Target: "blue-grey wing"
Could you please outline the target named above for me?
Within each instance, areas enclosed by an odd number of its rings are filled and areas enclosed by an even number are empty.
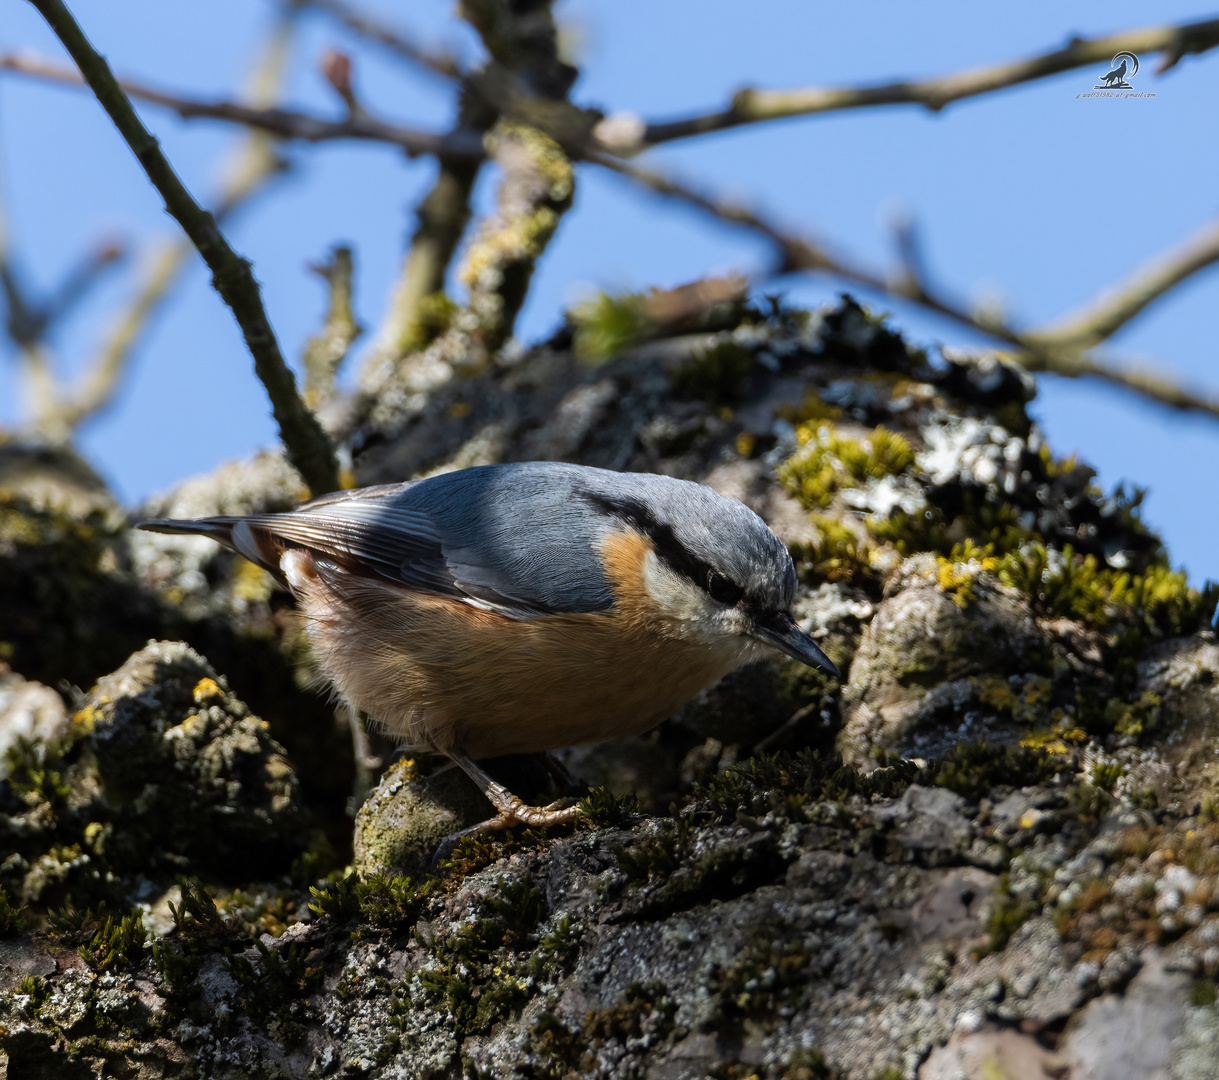
[[[590,518],[587,501],[579,497],[580,469],[551,462],[466,469],[413,483],[324,496],[287,514],[260,515],[243,519],[249,526],[334,559],[359,572],[373,574],[391,582],[430,593],[464,599],[519,619],[545,614],[602,611],[613,605],[613,595],[597,554],[606,523]]]

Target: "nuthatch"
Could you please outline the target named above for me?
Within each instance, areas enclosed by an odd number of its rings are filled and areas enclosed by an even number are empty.
[[[363,711],[410,747],[444,753],[471,777],[499,813],[481,828],[554,824],[574,819],[575,807],[529,807],[474,763],[481,759],[644,733],[731,671],[777,650],[840,678],[837,668],[789,614],[797,577],[785,544],[745,505],[698,484],[660,475],[620,473],[552,461],[468,468],[419,481],[327,495],[286,513],[139,522],[142,530],[210,536],[265,568],[289,587],[303,611],[318,664],[348,705]]]

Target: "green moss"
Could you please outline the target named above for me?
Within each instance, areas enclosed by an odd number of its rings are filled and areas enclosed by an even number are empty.
[[[434,887],[437,879],[429,877],[417,882],[408,877],[390,877],[378,875],[359,882],[355,889],[362,929],[379,933],[401,932],[414,925],[424,902]]]
[[[954,550],[965,552],[972,558],[991,558],[1016,549],[1034,535],[1021,524],[1022,511],[1010,503],[992,498],[982,489],[964,488],[955,492],[951,505],[943,506],[933,505],[921,514],[911,515],[896,510],[886,519],[867,518],[868,531],[875,539],[893,544],[902,556],[921,551],[932,551],[956,560]]]
[[[163,982],[158,992],[165,998],[181,1003],[191,1001],[198,993],[197,979],[202,967],[201,959],[190,949],[180,949],[167,940],[162,939],[151,942],[151,953],[154,967]]]
[[[134,908],[124,916],[107,915],[104,922],[87,945],[79,946],[79,954],[88,966],[95,971],[106,971],[119,967],[137,967],[144,958],[146,941],[148,934],[142,924],[142,913],[138,908]]]
[[[403,354],[424,349],[448,330],[461,307],[444,292],[439,291],[423,297],[420,301],[413,321],[399,346]]]
[[[987,946],[975,951],[976,959],[1004,949],[1020,926],[1039,911],[1041,906],[1038,898],[1012,893],[1010,874],[1003,873],[999,878],[991,897],[985,927],[988,937]]]
[[[625,989],[622,999],[610,1006],[590,1011],[586,1016],[582,1028],[583,1033],[594,1046],[613,1040],[622,1042],[643,1036],[646,1026],[654,1037],[661,1038],[672,1028],[672,1018],[676,1011],[676,1006],[663,985],[654,983],[632,983]]]
[[[485,904],[489,912],[503,925],[506,941],[513,943],[521,941],[536,928],[544,913],[544,901],[541,889],[529,878],[502,880],[499,884],[499,895],[490,895],[485,898]]]
[[[1027,593],[1042,614],[1076,619],[1104,631],[1122,622],[1145,634],[1175,636],[1202,629],[1219,596],[1219,587],[1210,582],[1201,592],[1190,588],[1185,573],[1173,571],[1164,564],[1154,564],[1143,574],[1133,574],[1102,566],[1094,555],[1079,556],[1071,545],[1065,545],[1059,554],[1039,542],[1032,542],[998,560],[996,572],[1000,583]]]
[[[1119,734],[1137,738],[1155,729],[1160,719],[1162,702],[1159,696],[1149,691],[1145,691],[1133,702],[1127,703],[1115,698],[1106,703],[1104,716],[1107,727]]]
[[[472,833],[461,838],[448,858],[440,863],[439,868],[445,876],[457,880],[463,879],[475,872],[519,852],[540,850],[556,837],[570,834],[574,830],[571,824],[549,827],[514,828],[495,832]]]
[[[570,916],[563,916],[557,921],[553,930],[547,934],[543,935],[539,943],[539,956],[544,965],[554,965],[559,971],[568,972],[574,967],[583,933]]]
[[[795,755],[783,753],[752,758],[730,767],[723,773],[696,786],[695,793],[720,821],[733,821],[745,817],[757,819],[771,814],[803,818],[805,807],[818,800],[841,801],[853,795],[888,797],[900,794],[920,773],[913,763],[895,759],[866,774],[844,765],[839,755],[820,751],[804,750]]]
[[[5,890],[0,886],[0,938],[15,937],[28,927],[29,919],[27,910],[24,906],[14,905]]]
[[[530,1025],[527,1047],[531,1055],[531,1074],[553,1080],[576,1075],[590,1075],[598,1071],[598,1050],[607,1042],[614,1041],[621,1044],[648,1034],[655,1040],[663,1039],[672,1029],[676,1006],[663,986],[658,983],[643,984],[633,983],[628,986],[620,1000],[607,1007],[589,1010],[574,1029],[550,1011],[542,1011]]]
[[[673,374],[673,387],[675,395],[680,398],[696,398],[715,404],[731,402],[738,396],[742,383],[753,367],[753,355],[747,348],[730,339],[719,342],[683,363]]]
[[[1070,787],[1066,793],[1069,805],[1078,817],[1084,821],[1095,822],[1103,818],[1113,804],[1112,796],[1104,786],[1088,781],[1080,781]]]
[[[632,794],[617,796],[607,788],[602,786],[592,789],[579,802],[582,818],[593,827],[623,826],[638,818],[641,812],[638,799]]]
[[[599,291],[569,309],[568,318],[574,328],[574,353],[584,363],[600,363],[626,351],[649,338],[654,330],[654,323],[646,314],[643,294],[626,292],[614,294]]]
[[[979,547],[968,539],[962,543],[954,545],[948,558],[937,556],[936,582],[939,589],[949,595],[958,608],[967,609],[977,600],[975,585],[980,576],[993,571],[998,561],[989,552],[989,547]]]
[[[673,872],[689,851],[690,833],[690,823],[688,818],[682,818],[665,827],[659,836],[629,848],[619,844],[612,845],[620,869],[626,876],[628,884],[637,884],[648,880],[653,877],[663,877]]]
[[[313,899],[308,908],[316,915],[329,917],[342,924],[358,918],[359,924],[353,932],[353,939],[375,934],[404,932],[413,926],[426,899],[432,892],[439,879],[429,876],[417,881],[408,877],[376,875],[363,879],[353,870],[335,876],[321,887],[309,887]]]
[[[1073,724],[1074,716],[1057,706],[1058,695],[1050,678],[1042,675],[1029,674],[1014,680],[991,675],[977,677],[972,680],[978,688],[978,699],[998,716],[1030,731],[1021,741],[1023,749],[1060,754],[1068,752],[1069,747],[1086,741],[1086,733]]]
[[[226,947],[222,967],[236,982],[241,1003],[250,1016],[258,1022],[265,1023],[294,999],[307,994],[321,984],[324,973],[321,964],[309,964],[310,949],[298,942],[291,942],[285,949],[273,950],[256,937],[250,943],[258,952],[259,960],[254,962]]]
[[[1048,783],[1062,766],[1054,755],[1043,750],[1027,747],[991,747],[983,742],[958,743],[943,761],[930,764],[919,780],[951,790],[972,801],[978,800],[998,786],[1023,787]]]
[[[777,471],[778,478],[788,491],[810,510],[825,509],[831,504],[834,494],[844,488],[863,486],[870,480],[901,473],[913,463],[914,453],[908,441],[901,435],[878,426],[863,440],[844,438],[831,422],[803,425],[796,433],[801,446]]]
[[[63,740],[49,743],[31,740],[19,735],[5,753],[9,787],[32,806],[44,801],[52,810],[62,806],[70,793],[70,786],[64,782],[61,770],[63,756],[77,731],[74,727]]]
[[[875,546],[838,520],[828,515],[813,514],[812,519],[819,532],[815,540],[792,545],[790,549],[794,563],[802,580],[810,584],[825,581],[848,581],[877,593],[880,583],[880,575],[872,568],[870,556]]]
[[[406,973],[403,992],[412,1000],[411,981],[417,984],[421,1002],[451,1014],[458,1039],[486,1031],[532,997],[541,982],[571,960],[576,931],[570,921],[558,924],[553,932],[540,939],[536,929],[545,912],[542,891],[532,880],[503,878],[497,883],[497,891],[481,898],[479,915],[456,931],[440,937],[416,932],[416,940],[435,954],[433,964]]]
[[[559,1080],[563,1076],[575,1071],[581,1064],[588,1045],[578,1032],[573,1032],[551,1011],[543,1011],[530,1024],[528,1048],[541,1066],[540,1075],[548,1080]]]
[[[781,941],[774,933],[759,934],[743,948],[735,961],[727,967],[714,966],[707,976],[707,989],[715,1004],[713,1014],[706,1026],[717,1031],[723,1024],[736,1025],[751,1017],[774,1017],[780,1008],[792,1005],[797,1002],[808,983],[809,965],[817,953],[798,938]]]
[[[16,993],[29,997],[31,1000],[30,1004],[35,1007],[45,999],[47,995],[48,987],[46,979],[36,975],[28,975],[19,982],[16,987]]]
[[[1189,997],[1190,1004],[1195,1007],[1214,1007],[1219,1000],[1219,990],[1214,979],[1206,978],[1200,978],[1194,980],[1191,986]]]
[[[357,891],[360,880],[358,874],[350,870],[344,873],[334,875],[332,879],[320,887],[311,886],[309,891],[313,899],[309,905],[309,910],[318,916],[327,916],[339,922],[346,922],[358,915],[360,910],[360,903]]]
[[[799,406],[781,405],[776,410],[776,415],[798,427],[806,425],[814,426],[814,422],[825,420],[835,421],[841,419],[842,411],[839,407],[827,404],[815,388],[808,388]]]

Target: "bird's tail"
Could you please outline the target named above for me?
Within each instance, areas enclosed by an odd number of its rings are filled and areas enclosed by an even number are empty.
[[[189,520],[175,519],[145,519],[134,523],[135,528],[147,531],[168,534],[203,535],[220,542],[235,549],[232,538],[234,528],[241,519],[237,517],[215,517]]]
[[[282,579],[279,562],[286,545],[265,528],[259,527],[257,518],[233,517],[210,517],[190,520],[168,519],[147,519],[136,522],[133,527],[141,530],[166,534],[201,535],[214,540],[239,553]]]

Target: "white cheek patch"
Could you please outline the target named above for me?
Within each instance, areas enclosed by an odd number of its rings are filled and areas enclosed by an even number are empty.
[[[713,615],[713,604],[710,597],[686,578],[676,573],[650,550],[644,559],[643,568],[644,584],[649,594],[665,614],[671,618],[695,621],[701,621]]]
[[[648,552],[643,565],[643,580],[648,593],[665,615],[682,626],[684,637],[706,643],[721,642],[725,639],[739,639],[747,633],[748,623],[743,613],[733,608],[728,608],[716,602],[705,592],[688,579],[672,570],[653,552]]]

